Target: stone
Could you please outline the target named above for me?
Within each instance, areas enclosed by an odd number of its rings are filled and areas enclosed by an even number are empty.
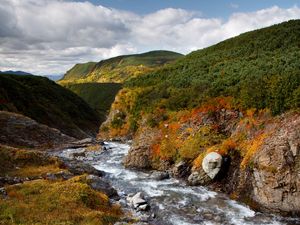
[[[85,174],[90,174],[102,177],[103,176],[105,175],[105,172],[95,169],[94,167],[88,164],[82,162],[69,160],[65,160],[64,162],[66,167],[72,174],[77,175],[81,175],[87,173]]]
[[[129,202],[129,206],[130,205],[136,209],[144,210],[148,209],[149,205],[148,207],[147,201],[144,198],[144,197],[143,193],[139,192],[134,195],[135,196],[129,197],[128,195],[127,200]],[[138,207],[142,206],[141,207],[141,208]]]
[[[143,211],[147,211],[149,209],[149,205],[147,204],[142,204],[144,205],[139,205],[138,208],[138,210]]]
[[[173,176],[179,178],[183,178],[189,175],[190,173],[191,168],[189,164],[187,162],[181,161],[180,162],[176,164],[172,170]]]
[[[150,176],[150,178],[158,181],[168,179],[170,177],[168,172],[164,172],[157,171],[153,172],[152,173]]]
[[[209,185],[207,184],[211,183],[212,179],[205,173],[203,169],[198,170],[200,171],[196,171],[191,174],[188,178],[188,184],[192,186],[200,185],[204,186],[205,185]]]
[[[93,175],[90,175],[86,176],[86,181],[89,186],[94,190],[99,191],[104,193],[109,197],[116,199],[120,199],[117,197],[119,197],[117,192],[110,184],[110,183],[104,180],[100,177]]]
[[[5,188],[3,187],[4,188],[0,188],[0,197],[5,198],[7,197],[7,193]]]
[[[45,179],[50,180],[67,180],[73,177],[74,175],[71,173],[67,171],[61,171],[57,173],[47,173],[45,177]]]
[[[85,157],[86,155],[86,153],[84,152],[77,152],[79,153],[76,152],[72,154],[74,158],[79,157]]]
[[[206,174],[212,179],[214,179],[219,172],[221,168],[222,164],[222,156],[218,153],[214,152],[210,152],[212,153],[207,154],[204,158],[202,162],[202,167]]]

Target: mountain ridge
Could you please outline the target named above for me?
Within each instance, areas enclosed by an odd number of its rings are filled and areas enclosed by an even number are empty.
[[[63,78],[58,82],[62,84],[70,82],[83,83],[89,82],[116,83],[121,83],[130,78],[131,77],[137,76],[151,70],[156,67],[169,63],[183,56],[182,54],[170,51],[158,50],[139,54],[123,55],[114,57],[107,59],[102,60],[96,63],[94,62],[83,63],[77,64],[67,72]]]

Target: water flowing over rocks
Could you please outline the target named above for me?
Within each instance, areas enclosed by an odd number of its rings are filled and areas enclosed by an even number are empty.
[[[119,224],[136,224],[171,225],[183,224],[187,225],[202,224],[232,224],[236,225],[277,224],[297,224],[298,219],[277,217],[268,214],[256,213],[248,207],[235,201],[231,200],[224,194],[214,192],[200,186],[196,187],[187,186],[182,180],[178,180],[173,177],[166,179],[156,179],[161,175],[165,176],[165,172],[153,171],[155,172],[127,169],[122,164],[123,159],[128,153],[130,147],[126,144],[105,142],[105,151],[98,151],[94,152],[94,160],[87,160],[83,157],[73,159],[81,163],[85,163],[94,167],[98,170],[104,173],[103,177],[89,176],[92,181],[97,180],[105,181],[110,184],[113,189],[117,190],[120,200],[117,201],[122,205],[125,212],[128,212]],[[77,149],[67,149],[57,153],[62,157],[71,156]],[[204,175],[211,180],[211,178],[202,170]]]

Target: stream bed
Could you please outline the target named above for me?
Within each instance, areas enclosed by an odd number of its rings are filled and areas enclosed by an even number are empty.
[[[230,199],[227,195],[212,191],[205,187],[194,187],[188,186],[182,181],[172,178],[159,181],[151,178],[151,171],[140,171],[127,169],[121,164],[124,157],[129,151],[130,145],[121,143],[111,142],[105,142],[105,151],[93,152],[88,152],[85,156],[77,159],[85,162],[106,173],[105,179],[107,179],[118,192],[121,198],[120,203],[126,208],[126,196],[131,193],[143,192],[152,210],[146,213],[132,211],[133,215],[141,218],[150,215],[145,224],[164,225],[193,225],[197,224],[210,225],[232,225],[260,225],[279,225],[284,224],[289,225],[300,224],[300,220],[292,218],[284,218],[268,214],[259,213],[252,210],[247,206]],[[69,158],[75,152],[86,151],[80,148],[78,149],[66,149],[59,153],[58,157]]]

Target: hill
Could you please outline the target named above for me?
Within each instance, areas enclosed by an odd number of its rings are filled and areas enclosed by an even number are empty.
[[[75,84],[69,83],[65,85],[65,87],[75,93],[87,102],[93,109],[97,111],[100,116],[100,119],[102,122],[105,121],[107,115],[111,106],[111,105],[114,101],[115,97],[120,89],[121,89],[122,85],[117,83],[81,83]]]
[[[96,64],[96,62],[86,62],[88,63],[77,64],[74,66],[68,71],[66,73],[61,80],[67,81],[70,82],[78,80],[76,79],[84,78],[91,72]]]
[[[26,76],[10,75],[0,74],[0,110],[2,110],[19,113],[29,117],[41,123],[57,129],[70,136],[79,138],[96,135],[100,121],[98,114],[86,103],[82,99],[72,92],[58,85],[54,82],[45,77],[33,76],[30,75]]]
[[[10,71],[0,71],[0,74],[5,74],[20,75],[34,75],[32,74],[27,72],[21,71],[14,71],[8,70]]]
[[[300,103],[300,71],[299,67],[300,47],[300,20],[294,20],[262,29],[246,33],[205,49],[195,51],[171,65],[166,66],[159,70],[140,77],[134,78],[126,82],[125,86],[132,88],[143,88],[136,101],[137,110],[148,108],[150,110],[160,107],[166,108],[170,110],[178,110],[186,108],[192,108],[207,102],[212,98],[220,96],[229,96],[233,97],[237,106],[243,108],[255,108],[259,109],[268,108],[272,110],[273,114],[279,114],[289,109],[299,107]]]
[[[79,64],[75,65],[72,69],[68,71],[60,83],[74,82],[78,83],[93,82],[97,82],[108,83],[112,82],[116,83],[121,83],[130,78],[135,77],[146,72],[152,71],[153,69],[163,65],[171,62],[183,56],[178,53],[167,51],[152,51],[145,53],[141,54],[129,55],[120,56],[101,61],[97,63],[91,63]]]

